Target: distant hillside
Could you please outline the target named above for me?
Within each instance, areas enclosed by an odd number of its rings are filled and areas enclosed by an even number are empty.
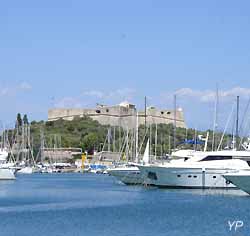
[[[76,118],[71,121],[62,120],[52,121],[38,121],[40,122],[32,121],[30,131],[31,135],[32,145],[36,154],[40,148],[41,140],[41,136],[44,136],[45,143],[45,147],[72,147],[81,148],[90,152],[94,150],[100,151],[103,150],[120,151],[125,149],[126,143],[127,131],[119,127],[111,127],[102,125],[88,117],[81,118]],[[156,141],[156,125],[151,125],[151,132],[149,127],[145,131],[145,127],[142,124],[139,128],[139,146],[142,146],[141,152],[144,152],[145,143],[141,145],[142,141],[148,139],[151,135],[151,153],[154,154],[157,150],[157,156],[162,156],[168,153],[170,153],[174,146],[174,129],[173,125],[161,124],[157,126],[157,146],[155,145]],[[201,135],[205,138],[207,132],[194,131],[194,129],[176,128],[176,147],[189,148],[194,148],[194,145],[190,144],[183,144],[183,140],[193,140]],[[135,131],[130,131],[128,135],[128,141],[131,153],[135,151],[135,145],[133,140],[135,140]],[[212,131],[208,131],[210,135],[209,136],[208,150],[211,150],[212,144]],[[222,135],[220,132],[215,135],[215,142],[217,146]],[[225,146],[230,139],[229,134],[224,138],[223,145]],[[203,145],[197,144],[195,149],[202,150]],[[13,137],[13,131],[9,131],[9,137]],[[109,133],[110,145],[108,148],[108,131]],[[144,137],[146,133],[146,138]]]
[[[126,131],[121,128],[117,127],[104,126],[88,117],[81,118],[76,118],[72,121],[61,120],[44,122],[37,122],[33,121],[31,124],[31,132],[34,142],[34,146],[37,150],[40,144],[40,134],[43,130],[47,147],[80,147],[84,150],[96,150],[101,151],[103,147],[104,143],[106,143],[104,149],[108,150],[107,139],[108,130],[110,129],[110,143],[111,141],[110,149],[116,151],[121,150],[123,144],[126,136]],[[174,145],[174,129],[173,125],[161,124],[157,126],[157,155],[163,155],[170,152]],[[184,145],[187,148],[193,148],[193,145],[189,144],[180,144],[185,140],[191,140],[197,138],[198,140],[198,135],[202,135],[205,139],[207,132],[196,131],[193,129],[176,128],[176,146],[179,147]],[[150,137],[150,129],[148,128],[146,132],[144,126],[139,126],[139,145],[143,141],[145,133],[146,133],[146,139]],[[151,147],[153,153],[155,149],[155,137],[156,125],[151,125]],[[212,131],[209,131],[209,137],[208,149],[211,149],[212,145]],[[215,140],[218,145],[222,133],[217,133],[215,136]],[[134,133],[130,132],[129,137],[130,140],[135,137]],[[230,137],[226,136],[224,142],[224,146]],[[197,145],[197,149],[202,149],[201,145]]]

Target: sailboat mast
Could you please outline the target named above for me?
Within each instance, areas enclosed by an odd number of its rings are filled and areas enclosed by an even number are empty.
[[[146,133],[147,119],[147,98],[145,95],[144,107],[144,111],[145,115],[144,113],[145,117],[145,131]]]
[[[157,155],[157,151],[158,139],[157,141],[158,137],[158,130],[157,121],[155,124],[155,161],[156,159]]]
[[[176,93],[174,96],[174,136],[173,145],[174,151],[176,148],[176,105],[177,107],[176,102]]]
[[[236,137],[235,143],[236,141],[236,151],[238,149],[237,140],[239,136],[239,96],[237,96],[237,107],[236,122],[236,136],[235,139]]]
[[[149,128],[149,159],[151,162],[151,153],[152,139],[152,124],[150,121]]]
[[[113,130],[113,141],[112,139],[113,143],[113,152],[116,152],[116,128],[114,125]]]
[[[139,162],[138,157],[138,149],[139,135],[139,123],[138,125],[139,121],[138,118],[139,120],[138,111],[136,114],[136,139],[135,146],[136,158],[136,162]]]
[[[129,161],[129,130],[127,125],[126,134],[126,160]]]
[[[217,128],[218,112],[218,84],[216,87],[216,96],[215,107],[214,120],[213,129],[212,144],[212,151],[214,151],[216,147],[214,146],[216,146],[215,143],[215,133]]]
[[[110,150],[111,138],[111,128],[108,128],[108,152],[110,152],[111,148]]]

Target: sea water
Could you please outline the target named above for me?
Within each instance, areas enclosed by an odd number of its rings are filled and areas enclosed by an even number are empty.
[[[110,236],[114,235],[123,236],[143,235],[142,236],[208,236],[212,235],[219,236],[235,235],[240,236],[250,236],[250,197],[239,190],[221,190],[217,191],[211,190],[182,190],[160,189],[151,187],[135,186],[127,186],[117,182],[114,178],[107,175],[83,174],[34,174],[30,175],[18,175],[16,181],[0,181],[0,236],[40,236],[55,235],[70,236],[79,235]]]

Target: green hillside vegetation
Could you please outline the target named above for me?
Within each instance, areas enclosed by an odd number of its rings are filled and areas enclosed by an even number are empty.
[[[62,119],[55,121],[32,121],[30,125],[30,129],[32,144],[35,154],[38,153],[41,143],[41,134],[43,134],[46,148],[51,148],[55,147],[60,148],[82,148],[83,151],[93,152],[93,150],[99,151],[104,150],[108,150],[107,139],[108,130],[110,129],[111,139],[110,151],[121,151],[123,146],[127,131],[119,127],[113,127],[102,125],[88,117],[84,117],[82,118],[76,118],[71,121],[62,120]],[[157,152],[157,156],[163,156],[168,153],[170,153],[174,146],[174,128],[172,124],[167,125],[165,124],[159,124],[157,127],[157,148],[155,145],[155,135],[156,125],[151,125],[151,132],[149,127],[146,130],[144,125],[139,127],[139,146],[141,146],[142,141],[148,139],[151,133],[151,153],[154,153],[156,147]],[[196,146],[188,144],[180,144],[186,139],[193,139],[199,135],[202,135],[205,139],[207,131],[196,131],[192,129],[176,128],[176,147],[181,148],[195,148],[202,151],[203,145],[196,145]],[[212,131],[208,131],[210,135],[209,136],[208,150],[211,150],[212,144]],[[21,125],[28,122],[27,116],[24,116],[26,120],[20,120],[20,115],[18,115],[17,122]],[[215,138],[217,146],[222,135],[221,133],[216,133]],[[230,139],[230,135],[226,135],[223,142],[223,146],[226,146],[227,141]],[[129,137],[130,140],[134,140],[135,132],[130,132]],[[141,153],[144,151],[146,141],[143,143]],[[9,136],[13,138],[13,130],[9,132]],[[146,138],[144,137],[146,133]]]

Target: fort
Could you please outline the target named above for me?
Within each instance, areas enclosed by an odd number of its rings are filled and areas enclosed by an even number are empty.
[[[158,109],[154,107],[147,107],[146,111],[137,111],[136,106],[133,104],[127,102],[123,102],[118,105],[109,106],[97,104],[96,108],[89,109],[73,108],[53,108],[48,111],[48,121],[54,121],[60,119],[68,120],[72,120],[76,117],[82,117],[86,116],[90,117],[98,122],[103,125],[120,126],[124,128],[132,129],[136,126],[137,116],[139,125],[147,123],[147,125],[154,124],[172,124],[176,123],[176,127],[186,128],[186,125],[183,112],[181,108],[175,110],[166,110]]]

